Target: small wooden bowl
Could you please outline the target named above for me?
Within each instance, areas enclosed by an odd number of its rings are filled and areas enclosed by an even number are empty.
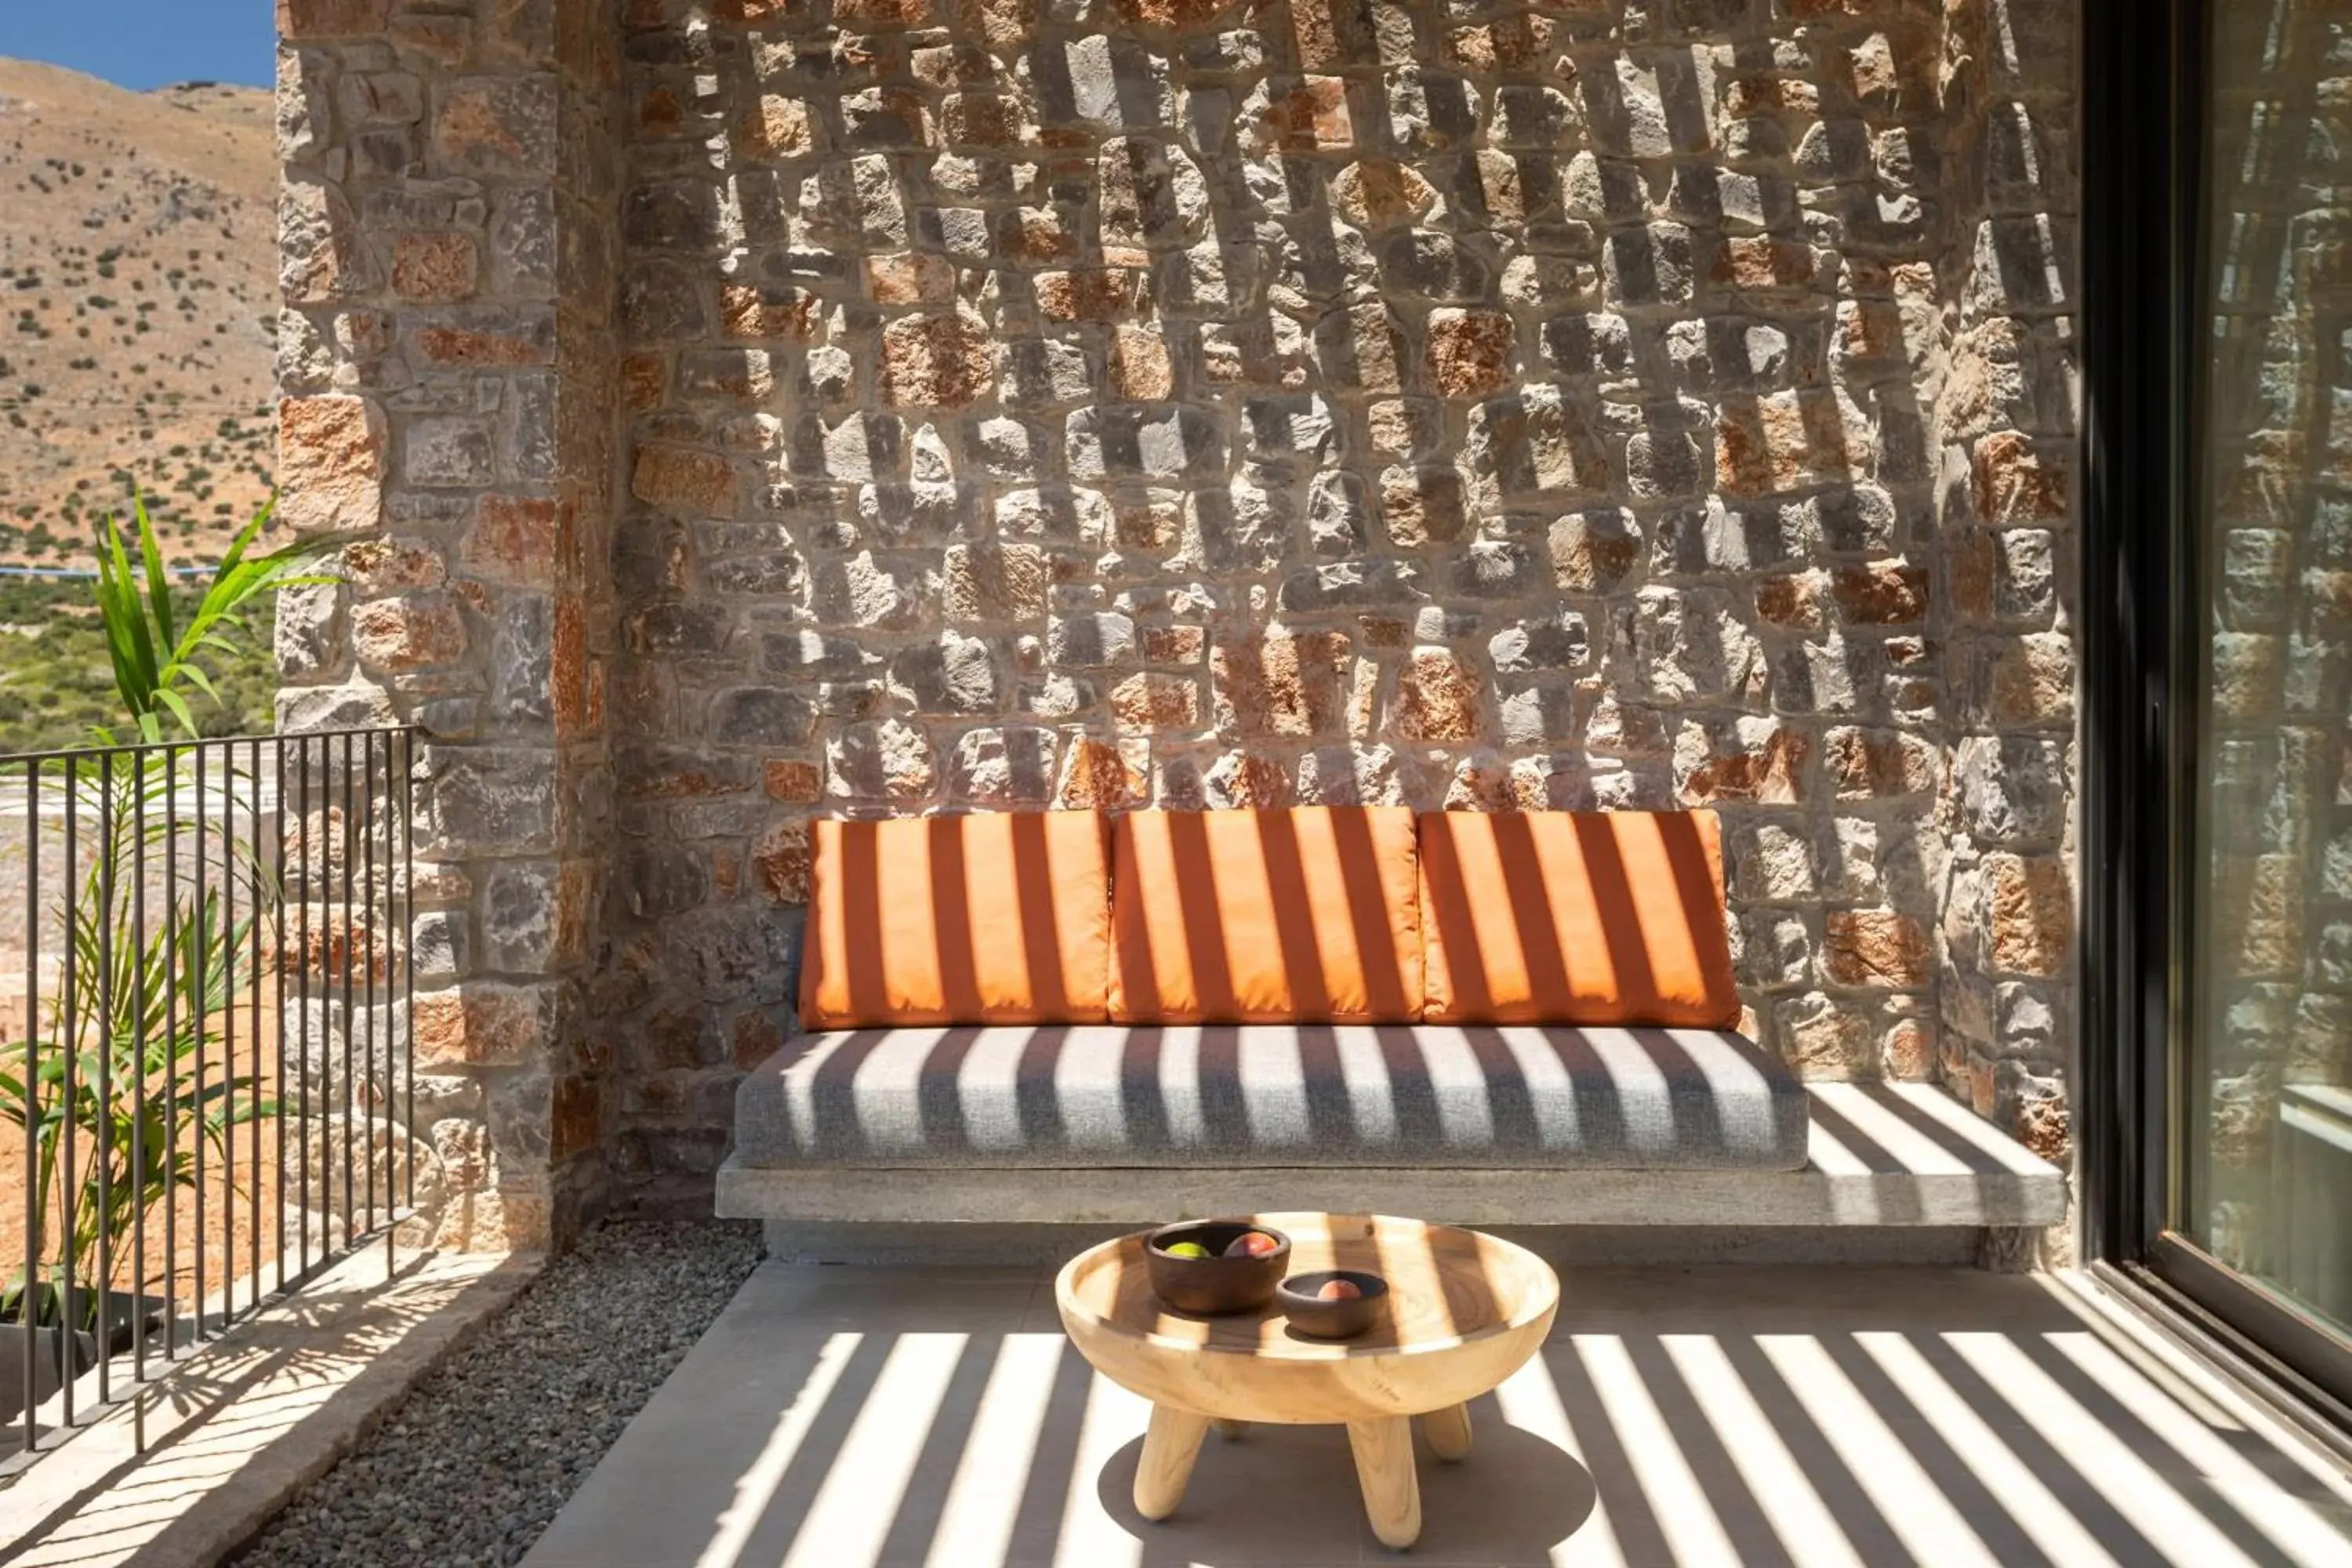
[[[1287,1235],[1238,1218],[1176,1223],[1149,1234],[1144,1249],[1151,1289],[1166,1304],[1181,1311],[1202,1315],[1218,1315],[1255,1310],[1272,1299],[1290,1259],[1291,1245]],[[1279,1243],[1273,1252],[1258,1257],[1225,1258],[1222,1253],[1234,1239],[1250,1231],[1265,1231]],[[1164,1248],[1185,1240],[1199,1243],[1211,1256],[1198,1258],[1171,1256]]]
[[[1324,1339],[1346,1339],[1366,1332],[1386,1319],[1390,1307],[1388,1284],[1380,1275],[1349,1270],[1325,1270],[1302,1273],[1279,1281],[1276,1299],[1293,1328],[1301,1334]],[[1316,1293],[1333,1279],[1344,1279],[1357,1286],[1362,1294],[1356,1298],[1324,1300]]]

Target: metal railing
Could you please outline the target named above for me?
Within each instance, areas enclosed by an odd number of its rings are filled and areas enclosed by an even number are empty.
[[[0,1300],[1,1384],[16,1371],[19,1407],[0,1409],[17,1461],[127,1396],[142,1451],[148,1384],[176,1359],[379,1233],[389,1249],[415,1208],[418,1162],[411,1002],[413,732],[388,728],[0,756],[0,889],[21,872],[23,906],[0,897],[0,988],[21,971],[21,1006],[0,993],[0,1135],[21,1134],[22,1164],[13,1184],[0,1151],[0,1239],[21,1261]]]

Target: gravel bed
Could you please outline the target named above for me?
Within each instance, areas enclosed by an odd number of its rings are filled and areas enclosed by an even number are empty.
[[[711,1323],[759,1260],[761,1237],[757,1224],[618,1223],[592,1233],[574,1252],[552,1261],[525,1292],[461,1352],[425,1379],[378,1432],[298,1496],[236,1562],[240,1568],[314,1568],[332,1564],[470,1568],[517,1563],[622,1431]]]

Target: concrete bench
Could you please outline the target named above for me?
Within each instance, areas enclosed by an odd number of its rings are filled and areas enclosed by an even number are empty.
[[[1717,825],[1707,813],[1424,816],[1379,807],[1290,813],[1136,814],[1109,824],[1074,816],[819,824],[801,1034],[750,1075],[738,1091],[735,1151],[719,1177],[719,1213],[792,1226],[1138,1225],[1172,1215],[1282,1208],[1373,1209],[1452,1222],[1549,1226],[2028,1228],[2063,1219],[2067,1193],[2061,1174],[1930,1087],[1804,1086],[1772,1055],[1726,1026],[1741,1016],[1726,935]]]
[[[1738,1034],[1686,1030],[1313,1026],[1157,1028],[1080,1026],[849,1031],[797,1037],[752,1073],[738,1091],[735,1151],[719,1177],[719,1213],[781,1222],[1142,1224],[1175,1213],[1239,1212],[1267,1205],[1404,1212],[1462,1223],[1600,1226],[2031,1228],[2062,1222],[2069,1201],[2063,1174],[1929,1085],[1803,1084]]]

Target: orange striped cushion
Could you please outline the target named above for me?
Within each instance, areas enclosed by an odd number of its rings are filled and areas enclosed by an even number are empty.
[[[1734,1028],[1741,1016],[1727,934],[1718,822],[1709,810],[1678,813],[1444,813],[1422,817],[1419,839],[1428,1022]]]
[[[1412,814],[1402,807],[1313,807],[1270,811],[1142,812],[1119,817],[1114,829],[1112,1017],[1119,1023],[1413,1022],[1422,1011],[1422,964]]]
[[[1099,1022],[1108,1016],[1109,926],[1106,818],[1096,812],[1074,811],[815,823],[813,829],[812,879],[799,997],[802,1023],[811,1030],[912,1026]]]

